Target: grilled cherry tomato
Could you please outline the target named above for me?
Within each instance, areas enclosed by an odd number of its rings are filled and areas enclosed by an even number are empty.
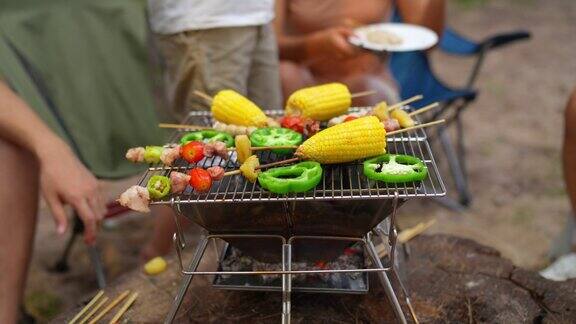
[[[343,121],[343,122],[347,122],[357,119],[358,117],[350,115],[351,116],[347,116]]]
[[[304,121],[302,117],[298,116],[284,116],[280,121],[281,126],[284,128],[288,128],[302,134],[304,131]]]
[[[210,190],[212,183],[212,179],[209,172],[201,168],[194,168],[188,173],[191,177],[189,183],[197,192],[205,192]]]
[[[203,142],[193,141],[181,146],[180,153],[181,157],[185,160],[190,163],[196,163],[204,158],[204,152],[203,154],[204,146]]]

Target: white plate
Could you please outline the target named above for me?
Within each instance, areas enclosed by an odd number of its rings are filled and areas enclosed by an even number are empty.
[[[361,27],[354,30],[355,35],[348,39],[353,44],[368,49],[378,51],[400,52],[422,50],[428,49],[435,45],[438,41],[438,37],[434,31],[424,27],[416,25],[399,23],[383,23],[379,24],[374,24]],[[373,31],[382,31],[398,38],[400,42],[396,44],[390,43],[376,43],[368,40],[367,34]]]

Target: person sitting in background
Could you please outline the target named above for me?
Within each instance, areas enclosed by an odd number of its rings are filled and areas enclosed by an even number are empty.
[[[151,27],[154,33],[164,64],[167,97],[172,119],[176,121],[183,121],[190,110],[209,110],[209,103],[194,94],[194,90],[200,91],[212,96],[222,89],[232,89],[245,96],[264,109],[281,109],[281,99],[277,46],[271,23],[274,17],[274,0],[213,0],[209,1],[195,0],[149,0],[148,5]],[[144,259],[168,253],[171,246],[171,237],[176,228],[173,220],[167,213],[156,219],[153,238],[144,249]]]
[[[564,280],[576,278],[576,221],[574,211],[576,208],[576,87],[572,92],[565,109],[565,125],[563,147],[563,163],[565,184],[569,199],[572,207],[572,211],[564,231],[553,245],[551,256],[558,259],[540,273],[545,277],[552,280]]]
[[[317,1],[295,0],[277,0],[275,25],[281,62],[280,67],[283,94],[286,98],[297,89],[316,84],[338,81],[347,84],[353,93],[368,90],[376,90],[378,94],[357,100],[360,105],[372,105],[383,100],[397,101],[397,91],[386,65],[381,58],[373,53],[362,50],[348,42],[348,37],[353,35],[353,27],[382,22],[389,19],[392,15],[394,1],[372,0],[323,0]],[[404,22],[428,27],[440,34],[444,26],[445,0],[397,0],[395,5]]]
[[[274,0],[214,0],[210,1],[194,0],[148,0],[151,27],[156,35],[157,44],[164,62],[166,89],[173,117],[179,121],[186,117],[189,110],[207,110],[209,106],[206,101],[192,93],[195,89],[211,96],[224,89],[232,89],[247,97],[261,107],[267,109],[278,109],[281,102],[277,47],[271,23],[274,17]]]

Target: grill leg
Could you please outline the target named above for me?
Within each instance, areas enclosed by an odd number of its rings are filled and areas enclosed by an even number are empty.
[[[282,324],[290,324],[291,318],[291,274],[283,274],[282,277]],[[282,251],[282,267],[283,271],[291,271],[291,244],[289,243],[287,244],[283,244]]]
[[[390,281],[385,271],[382,271],[377,273],[386,294],[390,303],[392,304],[396,317],[400,323],[405,324],[407,323],[406,319],[399,302],[398,298],[397,298]],[[377,254],[376,250],[373,244],[371,239],[367,239],[366,246],[373,263],[375,267],[384,269],[383,265]]]
[[[193,279],[193,275],[185,275],[181,283],[179,291],[172,304],[170,311],[165,319],[164,323],[172,323],[182,303],[184,297]],[[192,272],[196,271],[207,247],[208,243],[208,239],[204,236],[202,236],[197,246],[192,260],[187,270]],[[181,250],[180,246],[181,242],[177,242],[176,248],[178,256],[180,257]],[[179,260],[181,265],[181,260]]]

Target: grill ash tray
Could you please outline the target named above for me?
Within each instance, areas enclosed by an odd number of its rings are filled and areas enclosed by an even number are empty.
[[[329,274],[297,275],[292,275],[292,290],[298,292],[331,293],[363,294],[368,292],[368,273],[331,273]],[[294,259],[291,266],[293,270],[345,269],[360,269],[365,268],[364,249],[356,244],[347,244],[351,246],[345,248],[340,255],[329,261],[324,260],[308,261],[298,260],[297,249],[293,255]],[[281,276],[277,275],[216,275],[213,281],[213,288],[233,290],[268,291],[282,291],[282,285]],[[282,262],[262,262],[250,256],[243,254],[241,250],[227,244],[223,251],[223,256],[220,261],[218,271],[243,271],[282,270]]]

